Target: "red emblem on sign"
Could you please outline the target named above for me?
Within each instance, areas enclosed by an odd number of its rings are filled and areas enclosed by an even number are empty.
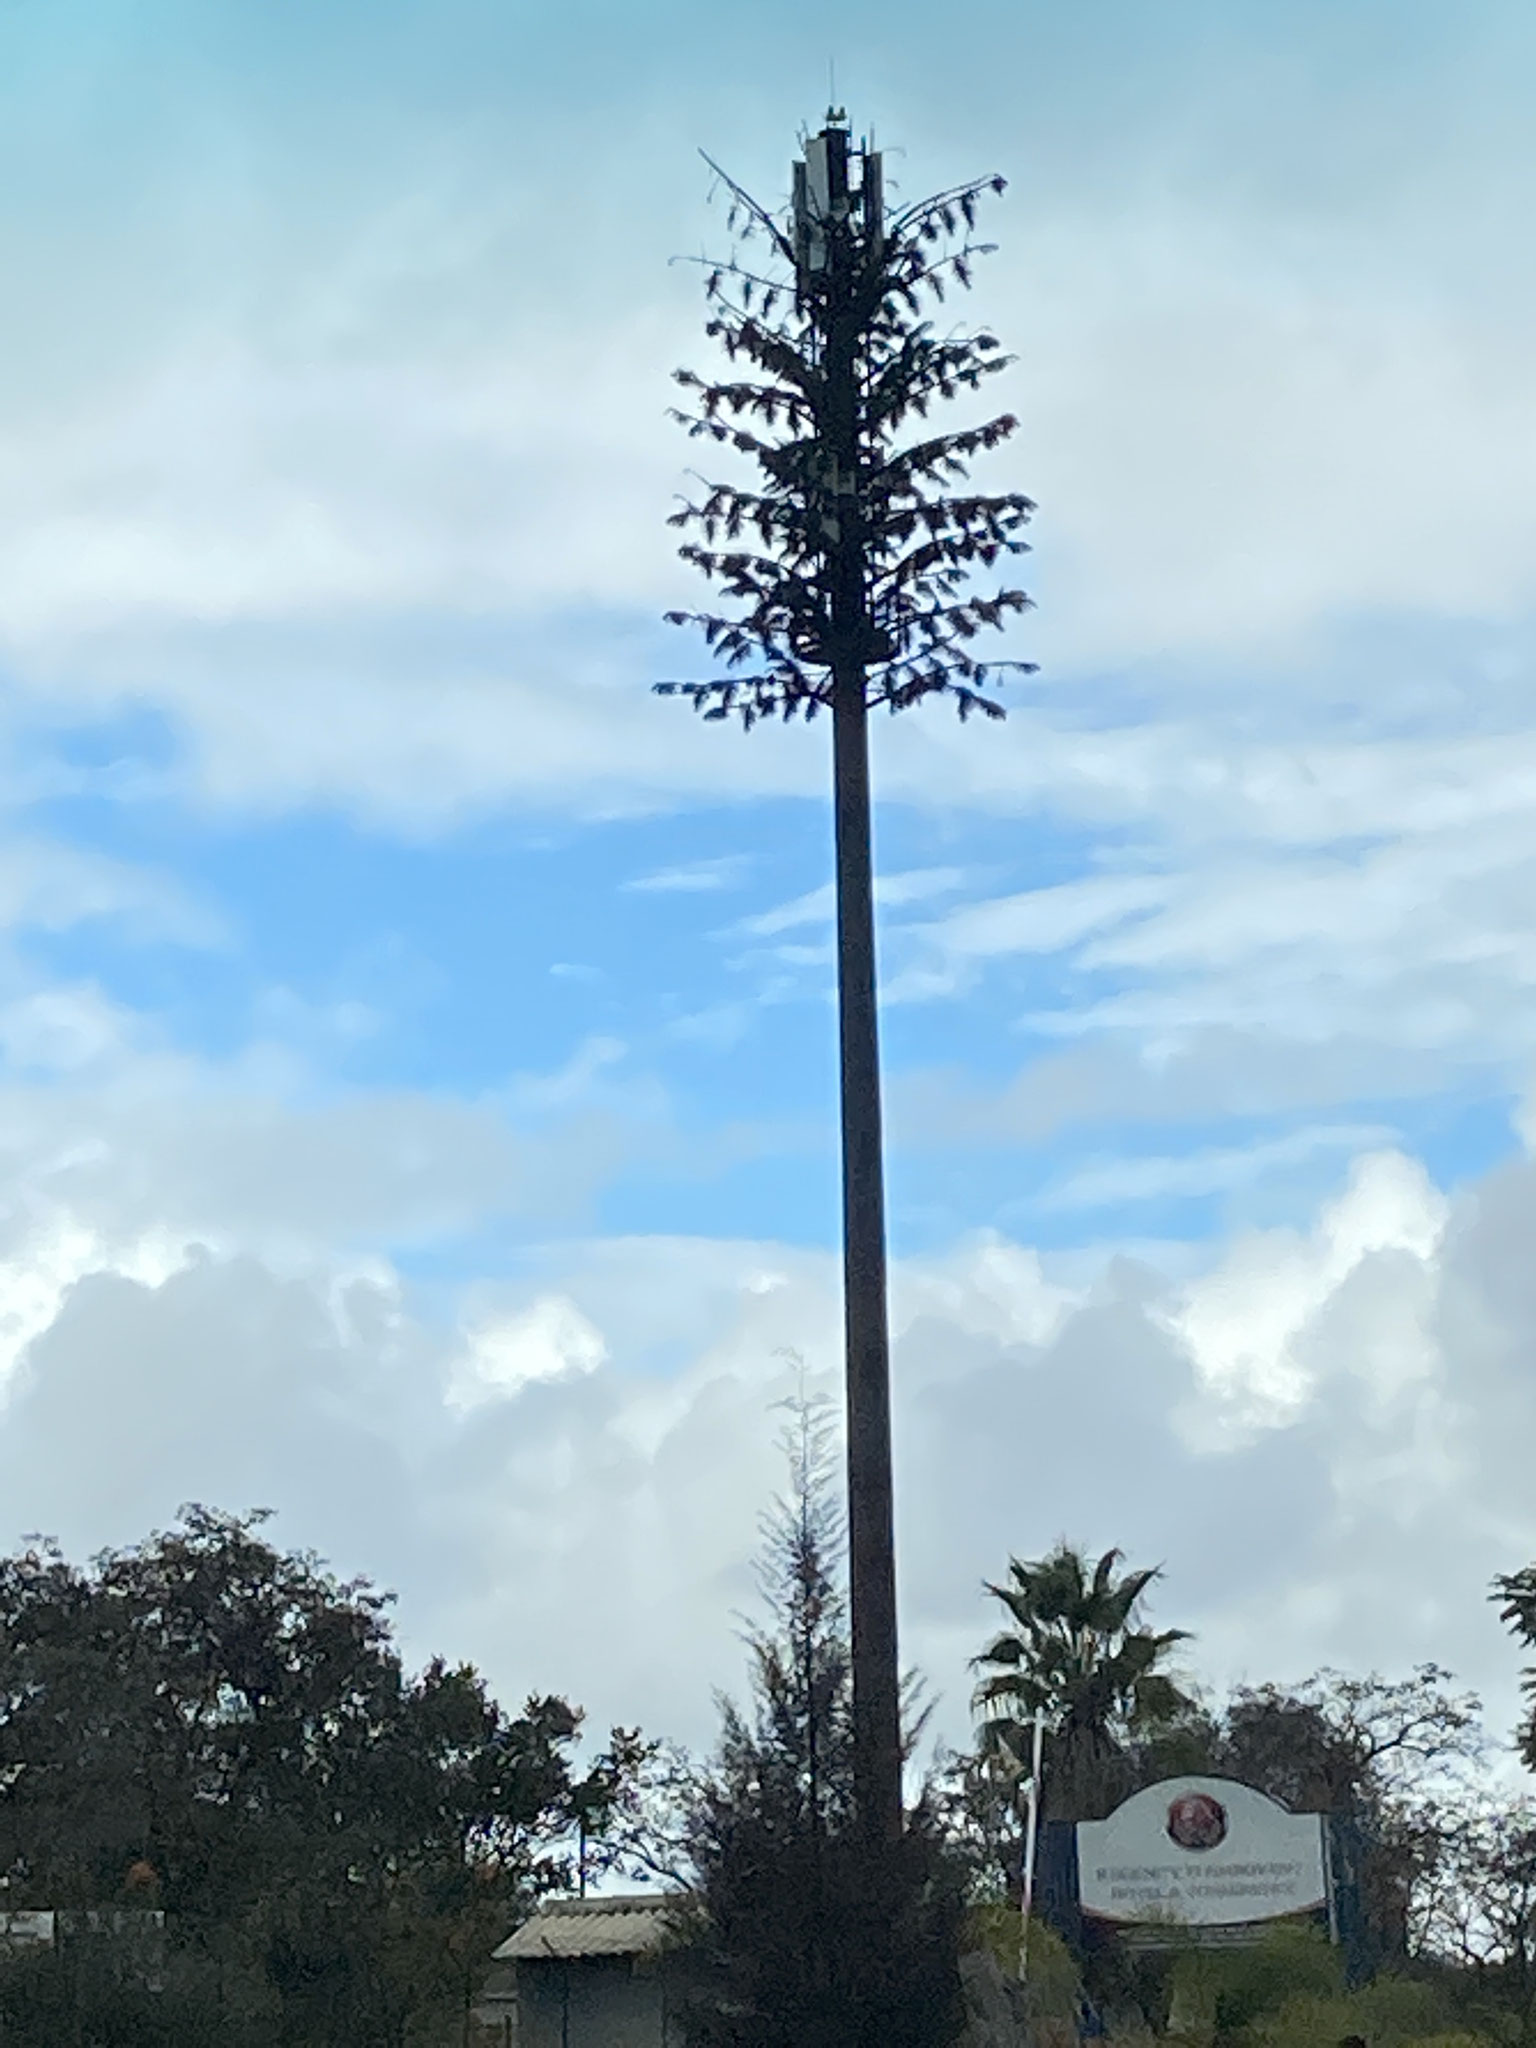
[[[1168,1810],[1166,1829],[1169,1838],[1182,1848],[1193,1851],[1214,1849],[1226,1838],[1228,1824],[1226,1810],[1218,1800],[1206,1793],[1193,1792],[1181,1795],[1172,1801]]]

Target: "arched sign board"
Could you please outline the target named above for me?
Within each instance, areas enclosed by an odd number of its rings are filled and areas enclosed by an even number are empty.
[[[1262,1923],[1318,1911],[1329,1903],[1323,1815],[1293,1813],[1265,1795],[1236,1781],[1209,1777],[1183,1777],[1162,1781],[1130,1797],[1103,1821],[1077,1824],[1079,1898],[1082,1912],[1143,1938],[1158,1932],[1257,1929]]]

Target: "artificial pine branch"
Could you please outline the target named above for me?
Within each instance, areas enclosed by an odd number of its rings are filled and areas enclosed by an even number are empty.
[[[1028,548],[1021,535],[1035,507],[1023,493],[984,495],[959,490],[975,457],[995,450],[1018,429],[1013,414],[902,444],[894,438],[905,420],[925,417],[933,404],[977,391],[1012,361],[991,332],[937,336],[921,314],[924,300],[942,300],[948,283],[970,286],[975,260],[992,248],[972,238],[979,199],[1004,188],[998,177],[959,186],[896,212],[878,238],[863,237],[851,214],[822,224],[831,251],[823,278],[796,276],[793,232],[711,161],[731,200],[731,226],[739,238],[763,237],[786,273],[765,274],[734,258],[709,265],[707,335],[758,375],[711,380],[688,368],[674,374],[695,405],[671,414],[692,438],[729,449],[757,467],[760,488],[702,478],[702,495],[682,501],[670,523],[691,534],[679,551],[739,612],[669,611],[668,622],[695,627],[730,673],[705,681],[659,683],[710,717],[812,716],[831,702],[833,668],[841,654],[863,663],[867,702],[898,711],[934,695],[948,696],[960,714],[1003,715],[991,692],[1006,675],[1032,672],[1027,661],[977,662],[967,646],[983,630],[1000,630],[1030,605],[1021,589],[975,590],[973,576]],[[834,336],[853,353],[858,400],[852,468],[834,459],[833,403],[825,359]],[[834,584],[845,589],[852,549],[864,595],[854,643],[834,635]],[[835,265],[854,284],[836,304],[827,295]]]

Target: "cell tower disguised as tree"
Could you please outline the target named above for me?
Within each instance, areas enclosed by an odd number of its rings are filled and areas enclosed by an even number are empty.
[[[886,1270],[867,723],[872,706],[899,712],[931,696],[947,696],[961,714],[1003,715],[989,690],[1020,661],[985,662],[972,650],[979,634],[1027,608],[1023,592],[977,581],[1007,556],[1020,553],[1032,502],[1018,493],[987,497],[964,490],[970,459],[1001,444],[1018,424],[1009,414],[949,433],[910,433],[938,401],[973,392],[1009,361],[991,333],[939,334],[926,314],[951,285],[970,285],[977,201],[1003,180],[983,179],[888,213],[878,152],[854,145],[844,114],[834,111],[795,165],[792,205],[777,217],[725,177],[737,250],[708,274],[709,333],[739,372],[716,382],[679,370],[694,410],[677,414],[694,437],[719,444],[756,463],[755,488],[708,480],[672,521],[691,535],[680,553],[721,590],[730,612],[668,613],[670,622],[700,627],[722,673],[709,681],[662,684],[713,720],[832,715],[840,1031],[851,1629],[859,1811],[873,1833],[892,1838],[901,1830],[901,1744],[892,1515]]]

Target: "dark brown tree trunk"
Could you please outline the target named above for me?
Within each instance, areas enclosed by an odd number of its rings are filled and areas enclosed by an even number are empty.
[[[895,1581],[886,1260],[867,717],[862,663],[849,661],[837,677],[833,706],[844,1250],[844,1285],[852,1673],[855,1732],[856,1798],[864,1827],[878,1840],[895,1840],[902,1828],[899,1674]]]

